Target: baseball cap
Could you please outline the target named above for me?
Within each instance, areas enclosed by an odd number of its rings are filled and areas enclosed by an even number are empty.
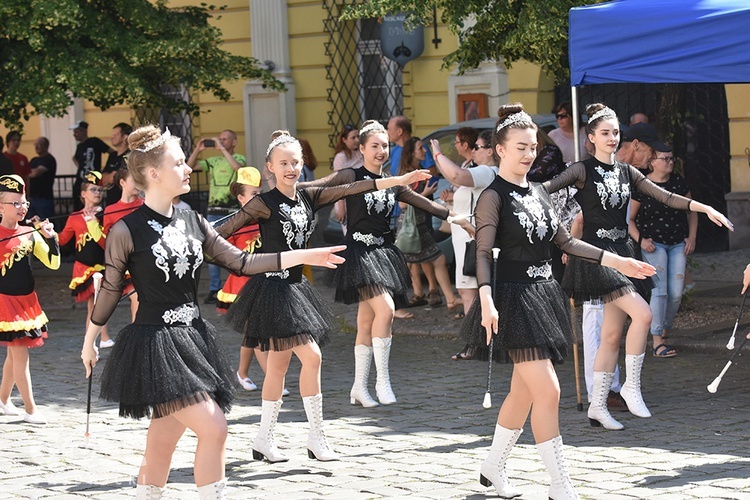
[[[80,128],[84,129],[88,129],[89,124],[87,122],[83,121],[77,121],[68,129],[73,130]]]
[[[260,187],[261,183],[261,175],[259,171],[255,168],[251,166],[241,167],[237,172],[237,182],[241,184],[249,185],[255,187]]]
[[[633,140],[637,140],[646,144],[650,147],[659,152],[669,152],[673,150],[668,146],[659,140],[656,130],[652,125],[645,123],[638,123],[629,127],[623,134],[622,138],[623,142],[632,142]]]

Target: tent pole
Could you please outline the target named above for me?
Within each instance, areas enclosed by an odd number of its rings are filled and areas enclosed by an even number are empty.
[[[581,160],[580,155],[580,143],[579,128],[580,114],[578,109],[577,86],[571,86],[571,93],[573,130],[574,152],[575,163]]]

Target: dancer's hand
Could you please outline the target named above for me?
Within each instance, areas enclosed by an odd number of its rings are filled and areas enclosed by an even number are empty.
[[[727,227],[730,231],[734,231],[734,227],[727,217],[717,210],[710,206],[706,206],[705,213],[711,221],[712,221],[718,226],[723,226]]]
[[[39,220],[37,216],[34,221],[34,227],[37,228],[44,237],[50,239],[55,237],[56,233],[54,229],[54,225],[47,219],[43,221]]]
[[[493,334],[497,333],[497,327],[500,316],[497,312],[497,308],[492,300],[492,290],[489,285],[485,285],[479,289],[479,296],[480,304],[482,307],[482,325],[487,335],[487,345],[489,345]]]
[[[346,245],[341,245],[337,246],[300,250],[296,250],[282,253],[282,267],[286,268],[293,267],[300,264],[332,268],[336,268],[338,264],[344,263],[346,259],[336,254],[346,249]]]
[[[399,185],[406,186],[430,179],[432,176],[429,170],[423,169],[418,169],[397,177]]]
[[[98,353],[98,349],[94,343],[84,343],[81,354],[81,358],[86,370],[86,378],[90,377],[93,368],[96,364],[99,358]]]
[[[748,264],[745,269],[743,275],[743,288],[741,293],[744,294],[750,285],[750,264]]]
[[[89,209],[85,209],[81,212],[85,221],[87,221],[87,222],[96,218],[96,214],[103,210],[100,206],[96,206]]]
[[[616,269],[625,275],[631,277],[638,279],[643,279],[652,276],[656,273],[656,269],[650,264],[631,258],[626,258],[606,251],[601,263],[609,267]]]

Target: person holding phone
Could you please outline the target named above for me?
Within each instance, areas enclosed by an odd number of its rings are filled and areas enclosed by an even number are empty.
[[[234,131],[228,129],[221,132],[218,137],[200,139],[186,163],[195,171],[201,171],[207,168],[209,172],[209,195],[207,216],[208,222],[213,222],[227,215],[232,211],[239,208],[235,197],[231,196],[230,185],[237,180],[237,169],[246,166],[245,156],[235,153],[238,138]],[[221,269],[213,264],[209,264],[209,292],[204,301],[207,305],[217,303],[217,294],[222,289]],[[221,154],[208,157],[203,160],[198,160],[198,156],[208,148],[216,149]]]

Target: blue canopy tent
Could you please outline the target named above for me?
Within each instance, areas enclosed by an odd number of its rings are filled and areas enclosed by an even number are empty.
[[[569,48],[574,126],[577,131],[579,116],[576,89],[578,85],[612,83],[750,83],[750,3],[746,0],[617,0],[607,3],[571,9],[569,13]],[[576,142],[579,134],[573,134]]]

